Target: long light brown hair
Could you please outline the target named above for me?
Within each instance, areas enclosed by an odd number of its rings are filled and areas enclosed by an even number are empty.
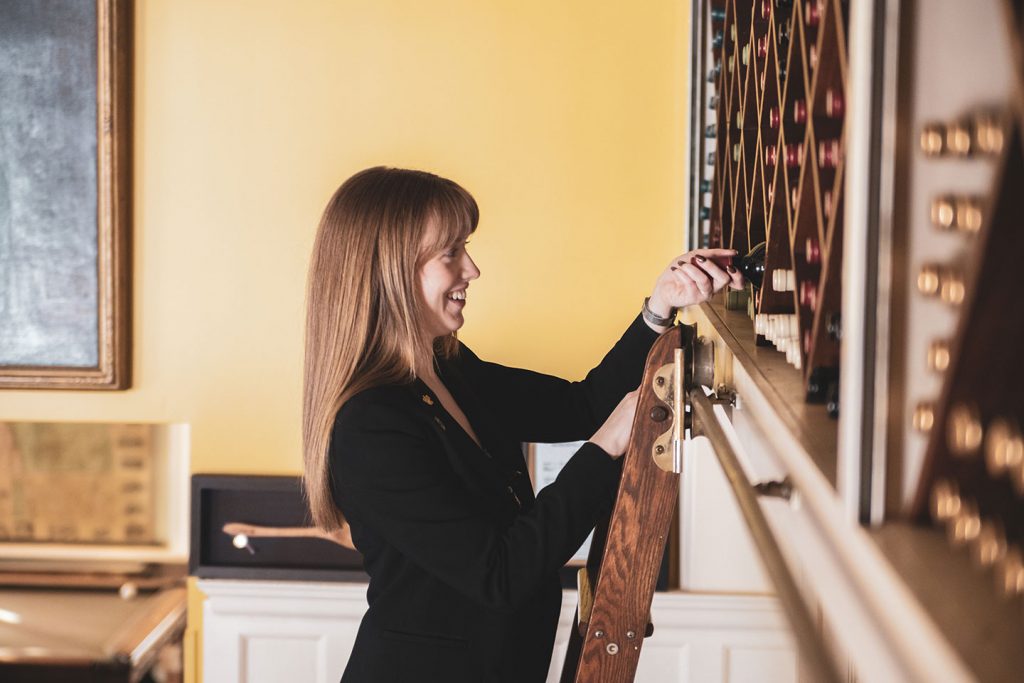
[[[434,352],[449,358],[458,346],[453,334],[434,341],[424,334],[427,311],[419,286],[419,268],[430,257],[464,239],[476,229],[479,217],[477,204],[470,194],[455,182],[422,171],[377,167],[359,172],[337,188],[322,216],[313,248],[308,277],[303,404],[304,487],[313,523],[324,530],[341,529],[345,522],[332,497],[328,452],[336,413],[350,397],[372,386],[412,381],[433,359]]]

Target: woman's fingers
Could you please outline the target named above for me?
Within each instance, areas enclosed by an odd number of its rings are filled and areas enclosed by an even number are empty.
[[[724,268],[709,258],[702,255],[695,255],[691,263],[699,268],[711,278],[714,286],[714,291],[718,291],[730,284],[731,278]]]
[[[743,274],[734,266],[730,265],[727,269],[727,273],[730,279],[729,286],[735,290],[742,290],[745,286],[746,283]]]
[[[714,291],[714,284],[710,276],[698,267],[690,263],[685,263],[677,271],[681,276],[689,279],[698,291],[703,299],[710,297]]]

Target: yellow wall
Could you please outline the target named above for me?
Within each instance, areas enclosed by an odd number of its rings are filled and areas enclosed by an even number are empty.
[[[117,393],[0,391],[0,419],[184,421],[192,424],[193,472],[298,473],[304,271],[318,216],[334,187],[358,169],[380,164],[425,168],[456,179],[477,196],[483,219],[470,249],[484,275],[471,287],[463,339],[484,357],[578,378],[599,358],[640,305],[658,272],[682,246],[685,203],[688,1],[648,0],[638,3],[585,0],[140,0],[136,15],[135,170],[134,389]]]

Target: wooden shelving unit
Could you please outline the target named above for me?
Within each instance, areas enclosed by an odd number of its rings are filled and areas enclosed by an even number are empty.
[[[714,14],[712,46],[718,74],[713,85],[717,93],[716,122],[704,132],[717,140],[711,181],[709,246],[729,247],[744,253],[760,243],[766,242],[766,277],[761,287],[753,293],[752,315],[767,325],[769,316],[782,316],[783,333],[760,334],[762,345],[771,337],[782,351],[792,346],[786,357],[803,372],[807,401],[825,403],[838,378],[843,213],[844,131],[847,66],[847,3],[836,0],[789,2],[729,0],[710,4]],[[772,286],[788,270],[792,287]]]
[[[754,484],[759,468],[792,485],[796,505],[763,504],[776,533],[821,620],[856,679],[899,674],[894,680],[1018,680],[1024,659],[1024,439],[1024,308],[1019,299],[1024,231],[1024,3],[1019,0],[872,2],[830,0],[704,0],[694,67],[711,76],[694,89],[695,130],[704,133],[690,199],[707,210],[690,222],[693,246],[727,246],[743,252],[765,242],[765,283],[750,293],[746,314],[734,297],[704,306],[697,320],[726,356],[721,381],[738,395],[739,423],[757,425],[745,446]],[[783,331],[766,332],[765,316],[783,316]],[[837,386],[841,374],[844,406],[837,424]]]

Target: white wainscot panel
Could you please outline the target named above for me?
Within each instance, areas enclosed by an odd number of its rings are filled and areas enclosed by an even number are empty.
[[[684,465],[680,486],[680,581],[683,591],[768,594],[773,592],[727,480],[707,439],[699,438],[685,442]]]
[[[777,600],[764,596],[710,595],[670,592],[655,594],[652,609],[654,636],[645,639],[635,681],[641,683],[794,683],[797,679],[796,650]],[[564,596],[554,655],[546,683],[558,683],[577,599],[575,591],[567,591]]]
[[[344,669],[366,606],[366,584],[276,582],[221,580],[200,580],[199,587],[207,596],[203,612],[203,680],[212,683],[337,683]]]
[[[198,587],[205,593],[202,664],[204,681],[220,683],[337,683],[345,666],[365,607],[365,584],[201,580]],[[776,600],[767,596],[709,595],[675,592],[655,594],[651,612],[656,632],[644,642],[636,683],[737,683],[756,680],[760,683],[796,683],[794,646]],[[577,598],[575,591],[565,591],[549,681],[558,681]]]

